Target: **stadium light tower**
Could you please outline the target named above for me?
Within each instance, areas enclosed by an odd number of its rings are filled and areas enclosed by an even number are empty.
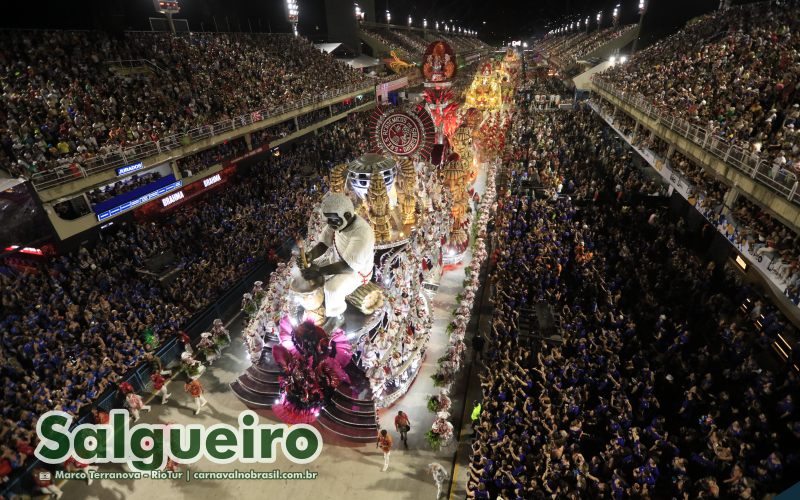
[[[426,30],[427,28],[427,21],[424,17],[423,22],[423,29]]]
[[[387,9],[385,14],[386,16],[386,21],[387,25],[390,25],[391,19],[391,15],[389,10]]]
[[[298,28],[297,28],[299,17],[299,8],[297,0],[286,0],[287,12],[287,18],[291,25],[294,36],[298,36]]]
[[[360,7],[358,3],[356,3],[355,6],[355,15],[357,22],[361,23],[364,19],[364,12]]]
[[[640,16],[638,26],[639,32],[633,43],[631,51],[632,56],[636,51],[641,31],[643,20],[647,7],[646,0],[639,0],[639,4],[638,7]]]
[[[613,26],[615,27],[618,25],[620,13],[620,4],[617,4],[614,9],[612,14]]]
[[[597,31],[599,32],[601,28],[602,15],[602,11],[599,11],[596,18],[597,20]]]
[[[589,30],[590,16],[587,16],[585,20],[585,25],[586,31],[588,34]]]
[[[412,25],[412,17],[410,14],[408,17],[408,26],[411,27]]]
[[[167,16],[168,24],[172,33],[176,32],[172,17],[173,14],[179,13],[180,9],[179,2],[176,0],[154,0],[154,4],[156,11]]]

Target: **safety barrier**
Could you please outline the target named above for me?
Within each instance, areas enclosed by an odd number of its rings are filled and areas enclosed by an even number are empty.
[[[776,175],[771,175],[768,168],[771,163],[767,157],[754,152],[749,152],[737,145],[731,144],[728,140],[705,129],[653,106],[644,96],[621,90],[603,79],[595,77],[592,82],[596,88],[600,89],[640,112],[646,116],[714,155],[724,163],[750,177],[777,194],[800,206],[800,196],[797,176],[789,172],[778,170]]]

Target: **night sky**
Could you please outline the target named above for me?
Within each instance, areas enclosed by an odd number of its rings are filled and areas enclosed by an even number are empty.
[[[424,16],[431,26],[435,20],[451,20],[462,27],[478,30],[482,39],[494,43],[540,36],[549,30],[589,16],[594,29],[596,13],[602,9],[604,26],[610,24],[612,11],[617,0],[553,0],[549,1],[491,0],[374,0],[378,21],[382,21],[387,5],[395,22],[403,23],[410,13],[418,24]],[[12,28],[70,28],[118,31],[128,29],[149,30],[148,17],[157,17],[151,0],[87,0],[82,2],[42,0],[34,2],[15,2],[5,7],[0,26]],[[188,19],[192,30],[214,30],[215,22],[219,31],[264,31],[287,32],[289,27],[286,21],[283,0],[181,0],[182,12],[176,17]],[[643,26],[644,43],[679,29],[688,19],[717,8],[719,0],[650,0]],[[300,0],[301,34],[318,41],[325,39],[324,0]],[[622,24],[638,22],[638,0],[620,0]]]

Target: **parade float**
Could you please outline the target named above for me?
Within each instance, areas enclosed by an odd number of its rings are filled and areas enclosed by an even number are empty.
[[[422,106],[410,111],[394,109],[379,110],[373,122],[373,152],[333,168],[329,177],[329,192],[309,219],[307,237],[297,242],[297,251],[288,262],[279,264],[265,289],[246,294],[242,307],[249,319],[243,335],[253,365],[230,386],[249,407],[271,409],[284,422],[315,422],[335,433],[350,439],[373,439],[377,428],[376,409],[390,405],[405,393],[418,374],[430,334],[432,320],[427,298],[436,289],[442,270],[442,243],[451,228],[451,199],[429,160],[434,134],[431,118]],[[340,249],[343,231],[330,233],[331,215],[362,221],[369,227],[370,237],[358,237],[359,242],[369,240],[370,266],[353,275],[362,281],[347,291],[339,325],[330,313],[330,305],[341,293],[330,289],[331,275],[316,276],[307,269],[326,269],[329,263],[320,264],[316,249],[322,241],[344,260],[351,251]],[[335,214],[323,213],[326,200],[333,195],[349,205]]]
[[[469,107],[463,114],[460,126],[450,140],[463,161],[471,152],[474,156],[473,161],[477,164],[479,157],[486,170],[486,182],[482,197],[472,200],[478,202],[470,228],[471,259],[464,271],[465,276],[460,293],[456,297],[452,318],[447,327],[448,341],[443,355],[437,360],[435,370],[432,376],[434,387],[439,388],[439,393],[428,397],[428,409],[435,418],[425,437],[433,452],[449,446],[454,442],[454,430],[450,418],[451,401],[449,395],[462,364],[467,347],[465,343],[466,334],[473,310],[480,299],[481,271],[488,259],[487,238],[487,226],[496,208],[496,196],[495,177],[505,146],[505,138],[510,127],[513,102],[504,109],[499,105],[481,110]],[[487,71],[497,66],[484,65],[483,70],[476,75],[471,89],[479,88],[496,75],[487,75]],[[517,81],[511,78],[510,82],[513,87]]]
[[[494,65],[491,61],[486,61],[480,69],[479,75],[472,82],[466,94],[465,105],[468,108],[473,108],[477,110],[488,110],[493,111],[499,109],[502,104],[502,93],[499,76],[495,70]]]
[[[328,431],[351,440],[373,441],[377,430],[377,410],[391,405],[403,396],[418,375],[431,333],[433,319],[429,299],[436,291],[445,265],[459,262],[468,251],[474,222],[485,223],[488,212],[478,220],[473,215],[479,199],[470,186],[477,176],[478,144],[490,144],[487,134],[504,132],[500,119],[459,112],[448,87],[455,72],[455,55],[445,42],[433,42],[426,52],[422,67],[426,80],[425,103],[411,108],[379,108],[373,113],[370,153],[332,168],[328,181],[329,191],[309,218],[307,237],[297,241],[297,248],[288,262],[279,263],[265,287],[258,283],[242,302],[248,318],[243,339],[253,365],[230,386],[237,396],[252,408],[271,408],[283,422],[315,422]],[[356,254],[369,253],[369,265],[361,268],[349,243],[357,240],[362,247]],[[346,236],[352,223],[368,229],[369,235]],[[332,286],[344,279],[348,286]]]

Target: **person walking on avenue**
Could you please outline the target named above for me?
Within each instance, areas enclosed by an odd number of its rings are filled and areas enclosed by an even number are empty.
[[[436,499],[440,498],[442,491],[442,487],[449,477],[449,474],[441,464],[437,463],[432,463],[428,465],[428,470],[431,474],[434,480],[437,487],[437,494]]]
[[[125,395],[125,406],[127,407],[134,422],[138,421],[140,417],[140,411],[145,411],[149,412],[151,409],[150,405],[146,405],[143,400],[142,397],[135,393],[131,384],[127,382],[124,382],[120,384],[119,390]]]
[[[185,391],[191,395],[194,399],[196,406],[195,415],[199,414],[200,409],[207,404],[207,400],[203,395],[203,388],[199,380],[195,379],[185,385]]]
[[[473,409],[471,413],[472,437],[476,437],[477,433],[477,426],[479,425],[480,417],[482,409],[482,406],[479,400],[475,400],[473,403]]]
[[[388,469],[389,461],[389,457],[393,444],[393,440],[386,429],[382,429],[378,435],[376,447],[378,447],[382,449],[384,456],[384,463],[382,471],[386,471]]]
[[[153,390],[156,395],[161,395],[161,404],[165,404],[171,394],[167,392],[166,384],[166,380],[160,372],[157,371],[151,374],[151,379],[153,383]]]
[[[396,431],[400,433],[400,438],[403,442],[406,449],[408,448],[407,439],[407,433],[411,430],[410,421],[407,414],[402,411],[398,411],[398,413],[395,418],[395,425]]]
[[[485,344],[485,340],[481,334],[478,331],[472,339],[473,357],[473,361],[477,361],[479,357],[482,362],[483,359],[482,352]]]

